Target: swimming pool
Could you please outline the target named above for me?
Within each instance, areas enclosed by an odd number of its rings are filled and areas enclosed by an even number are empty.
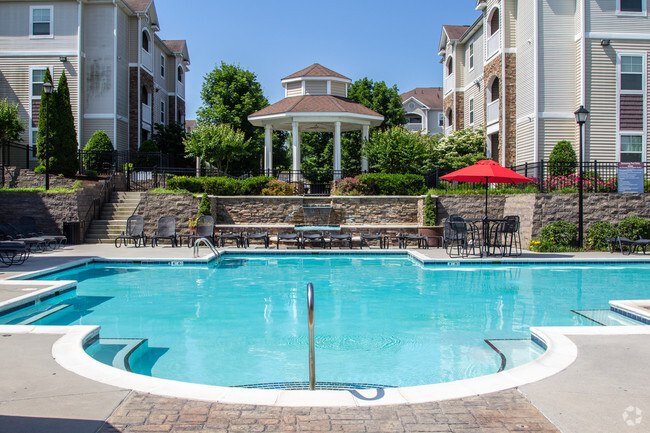
[[[49,275],[41,279],[78,280],[77,290],[33,306],[43,311],[47,305],[70,305],[35,322],[42,325],[100,324],[102,338],[127,339],[148,339],[149,351],[131,366],[134,372],[189,382],[233,386],[306,380],[307,364],[306,283],[313,282],[316,289],[316,360],[318,381],[404,386],[437,383],[489,374],[498,371],[502,359],[483,339],[530,339],[529,326],[567,326],[593,323],[571,310],[607,309],[609,299],[646,297],[644,286],[650,264],[589,264],[459,265],[437,264],[424,266],[405,256],[249,256],[228,254],[219,266],[188,265],[180,266],[94,263]],[[30,312],[14,312],[3,317],[3,323],[15,323]]]

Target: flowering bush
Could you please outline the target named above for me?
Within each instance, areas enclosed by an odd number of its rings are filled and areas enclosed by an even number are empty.
[[[564,176],[550,176],[544,179],[543,187],[545,191],[554,191],[575,192],[580,184],[578,173]],[[595,192],[617,192],[617,178],[615,177],[605,180],[603,180],[592,172],[587,172],[583,174],[582,186],[584,191]],[[539,186],[541,182],[539,178],[532,177],[533,181],[535,185]]]
[[[293,188],[292,184],[274,179],[269,181],[266,188],[262,189],[261,193],[265,196],[289,196],[293,195]]]
[[[352,178],[348,177],[336,182],[334,188],[333,195],[341,195],[350,196],[363,195],[368,193],[369,191],[368,185],[356,178]]]

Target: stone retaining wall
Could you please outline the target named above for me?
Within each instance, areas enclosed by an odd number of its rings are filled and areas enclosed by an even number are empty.
[[[43,187],[45,184],[45,174],[36,173],[32,170],[13,167],[5,167],[5,184],[10,187],[15,188],[34,188]],[[50,188],[64,188],[71,189],[76,179],[65,178],[50,174],[49,178],[50,184]]]

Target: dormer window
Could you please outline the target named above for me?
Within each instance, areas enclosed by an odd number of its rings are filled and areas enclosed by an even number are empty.
[[[149,52],[149,48],[150,42],[148,34],[146,31],[143,31],[142,36],[142,49],[147,52]]]

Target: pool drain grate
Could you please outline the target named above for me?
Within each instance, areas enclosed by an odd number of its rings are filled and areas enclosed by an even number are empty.
[[[316,390],[355,390],[372,389],[395,388],[395,386],[382,385],[378,384],[356,383],[330,382],[316,382]],[[278,382],[254,384],[232,386],[237,388],[258,389],[298,390],[309,390],[309,382],[305,381],[306,382],[297,381],[299,382]]]

